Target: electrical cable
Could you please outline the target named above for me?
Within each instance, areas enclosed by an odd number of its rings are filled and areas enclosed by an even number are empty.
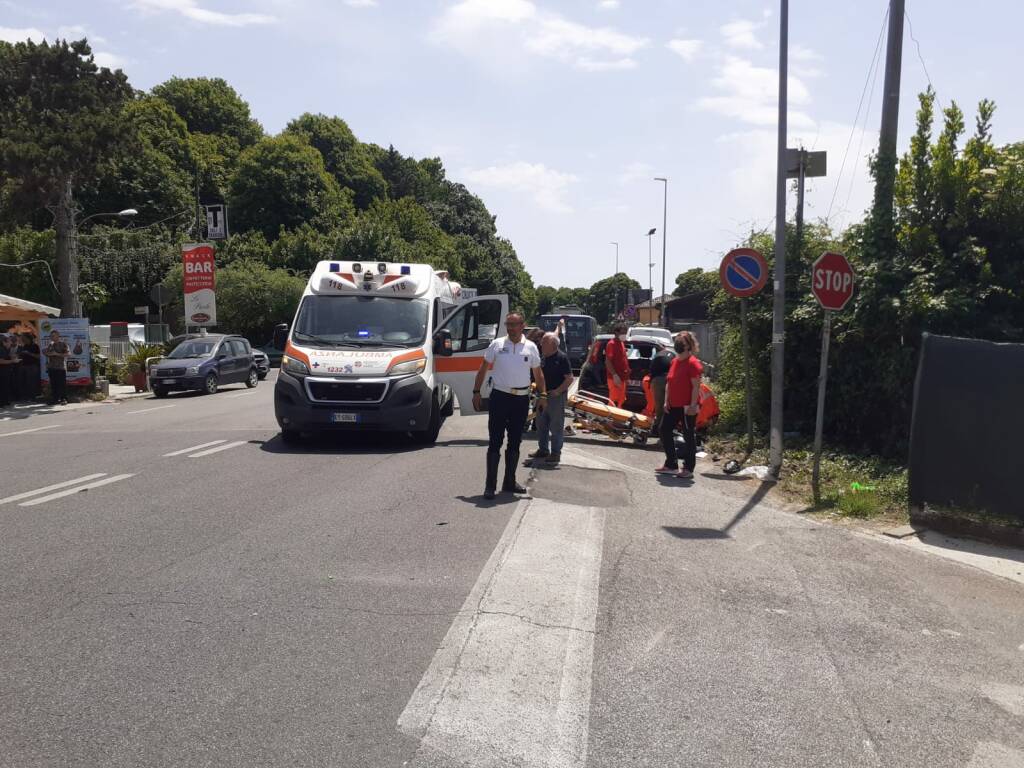
[[[940,110],[944,110],[942,103],[932,83],[929,72],[924,60],[921,49],[920,43],[914,35],[912,22],[909,13],[905,11],[905,18],[908,24],[908,29],[910,38],[915,44],[919,60],[921,64],[930,88],[936,94],[935,98],[939,105]]]
[[[0,263],[0,267],[13,267],[18,268],[34,264],[43,264],[46,268],[50,278],[52,286],[58,293],[60,292],[51,270],[49,263],[44,260],[32,260],[15,264],[4,263]]]
[[[874,77],[873,77],[863,124],[853,167],[851,173],[850,183],[847,196],[842,209],[848,211],[850,202],[860,166],[860,162],[863,157],[863,145],[868,123],[870,119],[873,96],[877,83],[880,70],[880,58],[877,58],[874,70]]]

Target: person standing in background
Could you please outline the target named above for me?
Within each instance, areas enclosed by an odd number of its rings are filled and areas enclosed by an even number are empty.
[[[14,398],[14,379],[18,364],[16,356],[12,354],[12,344],[11,337],[5,334],[0,337],[0,407],[10,406]]]
[[[530,458],[556,465],[560,460],[560,454],[564,438],[564,424],[567,393],[574,379],[568,357],[559,347],[559,339],[556,333],[546,333],[542,339],[541,345],[543,377],[548,387],[546,408],[536,417],[538,432],[538,450],[530,454]]]
[[[21,363],[19,373],[22,379],[22,388],[23,396],[28,399],[33,399],[38,395],[41,372],[40,362],[41,358],[40,349],[32,333],[26,332],[22,334]]]
[[[664,464],[655,471],[659,474],[673,474],[680,478],[692,478],[696,460],[695,428],[697,415],[699,411],[699,394],[703,367],[695,355],[698,351],[698,343],[690,331],[682,331],[675,338],[676,357],[672,362],[666,381],[666,392],[665,409],[661,424],[661,439],[666,458]],[[685,445],[683,453],[684,468],[679,470],[673,431],[678,422],[682,422]]]
[[[613,338],[608,341],[605,346],[605,363],[607,378],[606,382],[609,391],[608,400],[617,408],[621,408],[625,402],[630,371],[625,345],[625,341],[627,337],[627,329],[624,324],[618,323],[613,327]]]
[[[655,435],[660,435],[660,425],[664,412],[666,381],[672,363],[676,356],[673,347],[658,347],[651,361],[649,370],[652,401],[654,409],[651,433]]]
[[[50,340],[44,351],[47,361],[47,374],[50,382],[51,392],[49,403],[51,405],[67,403],[66,386],[66,362],[70,354],[70,350],[66,342],[62,340],[58,330],[53,330],[50,335]]]

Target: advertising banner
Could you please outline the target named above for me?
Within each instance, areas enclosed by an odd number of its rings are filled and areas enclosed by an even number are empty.
[[[60,339],[68,345],[70,356],[66,359],[67,381],[68,386],[83,386],[91,384],[91,360],[88,318],[47,318],[38,321],[39,333],[38,341],[41,353],[41,380],[48,383],[45,352],[51,341],[51,333],[56,330],[60,335]]]
[[[186,326],[199,326],[204,327],[216,325],[215,278],[215,270],[214,247],[209,244],[185,244],[183,248],[183,277],[185,322]]]

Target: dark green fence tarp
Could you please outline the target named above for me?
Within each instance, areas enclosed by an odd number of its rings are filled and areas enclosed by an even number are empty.
[[[976,511],[1024,522],[1024,344],[1009,344],[924,334],[914,393],[909,466],[909,493],[911,510],[923,510],[925,506]]]

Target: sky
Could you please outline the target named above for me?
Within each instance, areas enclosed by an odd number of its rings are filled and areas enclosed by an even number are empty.
[[[221,76],[239,91],[267,132],[275,133],[305,111],[341,116],[361,140],[395,147],[405,155],[441,157],[450,178],[468,185],[497,217],[498,234],[510,239],[536,284],[583,287],[615,272],[618,241],[618,269],[659,291],[664,230],[668,291],[679,272],[694,267],[711,269],[752,230],[774,227],[779,3],[758,0],[164,0],[0,0],[0,40],[89,37],[100,65],[122,67],[135,87],[146,90],[172,76]],[[847,2],[794,0],[790,3],[788,145],[828,151],[828,175],[807,181],[806,218],[826,218],[836,229],[858,220],[871,199],[866,157],[876,147],[884,70],[886,0]],[[1024,5],[1010,0],[983,0],[970,6],[948,0],[907,0],[899,136],[901,152],[913,131],[916,94],[932,83],[943,107],[956,100],[971,127],[980,98],[996,100],[994,132],[997,143],[1024,140],[1024,104],[1019,97],[1019,30],[1024,24]],[[664,187],[654,176],[667,177],[667,228],[663,226]],[[792,218],[796,199],[791,194],[786,212]]]

